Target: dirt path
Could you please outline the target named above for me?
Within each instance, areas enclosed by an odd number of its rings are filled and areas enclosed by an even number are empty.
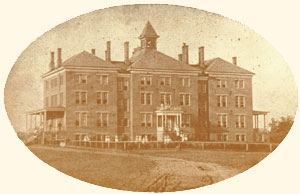
[[[239,173],[236,169],[231,169],[216,164],[210,163],[205,163],[188,161],[180,159],[169,158],[163,157],[164,158],[155,157],[151,160],[155,160],[157,164],[156,167],[152,171],[150,180],[155,180],[144,186],[145,191],[163,192],[168,191],[176,191],[189,189],[196,188],[212,184],[231,177]]]
[[[92,153],[104,155],[112,155],[128,157],[141,158],[149,160],[154,161],[156,165],[150,172],[148,177],[143,178],[146,180],[140,182],[140,191],[155,192],[159,192],[176,191],[189,189],[196,188],[216,183],[223,180],[231,177],[239,173],[238,170],[212,163],[197,162],[174,158],[168,157],[160,157],[156,156],[144,155],[114,151],[101,151],[89,149],[68,148],[60,148],[40,146],[34,146],[35,148],[49,150],[62,151],[69,152]]]

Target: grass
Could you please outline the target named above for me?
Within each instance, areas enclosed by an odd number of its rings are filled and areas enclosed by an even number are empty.
[[[241,172],[246,170],[250,168],[259,162],[266,157],[270,153],[264,152],[244,152],[222,151],[212,151],[190,150],[184,150],[180,151],[172,150],[139,150],[137,151],[131,151],[136,154],[146,155],[164,157],[168,157],[182,159],[190,161],[201,162],[215,163],[224,166],[237,169]]]

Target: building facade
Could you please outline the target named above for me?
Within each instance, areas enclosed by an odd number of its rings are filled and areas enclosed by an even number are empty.
[[[189,64],[188,46],[184,43],[182,47],[182,53],[175,59],[157,50],[157,42],[158,36],[151,24],[148,21],[142,33],[139,37],[141,45],[129,56],[129,42],[124,42],[124,61],[111,61],[111,41],[107,42],[106,58],[102,59],[95,55],[95,49],[91,49],[91,53],[84,51],[62,62],[60,47],[57,51],[57,59],[55,64],[54,52],[51,52],[51,58],[49,66],[49,71],[42,76],[44,83],[44,108],[30,113],[39,117],[39,130],[46,131],[63,131],[70,137],[77,133],[96,134],[102,139],[118,140],[147,141],[155,140],[162,141],[166,139],[176,140],[184,138],[190,140],[232,141],[249,142],[254,141],[253,126],[252,81],[253,73],[238,66],[234,56],[232,63],[219,58],[204,60],[204,47],[199,47],[199,64]]]

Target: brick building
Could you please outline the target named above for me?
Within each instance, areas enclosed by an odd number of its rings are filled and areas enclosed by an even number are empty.
[[[252,77],[254,74],[238,66],[234,56],[232,63],[219,58],[204,60],[204,47],[199,47],[199,64],[189,64],[189,47],[184,43],[182,47],[182,53],[175,59],[157,50],[157,42],[158,36],[151,24],[148,21],[142,33],[139,37],[141,43],[140,47],[136,48],[130,58],[129,51],[129,42],[124,42],[124,61],[112,61],[111,56],[111,42],[108,41],[104,59],[97,57],[94,49],[89,52],[84,51],[62,62],[60,47],[57,51],[57,60],[55,65],[54,52],[51,52],[51,58],[48,72],[42,75],[44,83],[44,108],[29,113],[29,115],[36,115],[39,121],[35,118],[34,127],[44,131],[63,131],[70,137],[77,133],[97,134],[103,140],[104,138],[134,140],[156,140],[161,141],[166,138],[177,139],[183,135],[191,139],[219,141],[253,141]],[[29,128],[32,128],[32,121]]]

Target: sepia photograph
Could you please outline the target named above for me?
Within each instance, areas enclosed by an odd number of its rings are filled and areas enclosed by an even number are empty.
[[[298,105],[298,92],[295,78],[299,72],[293,72],[285,59],[269,41],[241,21],[237,21],[219,13],[184,5],[152,4],[119,4],[74,14],[66,20],[62,20],[35,37],[18,54],[14,64],[3,64],[9,66],[9,73],[4,80],[4,111],[12,126],[10,130],[15,134],[14,140],[24,147],[37,159],[70,178],[94,185],[98,188],[107,188],[122,191],[147,192],[172,192],[206,188],[217,183],[226,183],[233,177],[239,178],[241,174],[256,175],[247,169],[256,168],[265,158],[269,159],[288,139],[286,137],[293,126]],[[36,172],[35,166],[27,166],[23,162],[22,166]]]

